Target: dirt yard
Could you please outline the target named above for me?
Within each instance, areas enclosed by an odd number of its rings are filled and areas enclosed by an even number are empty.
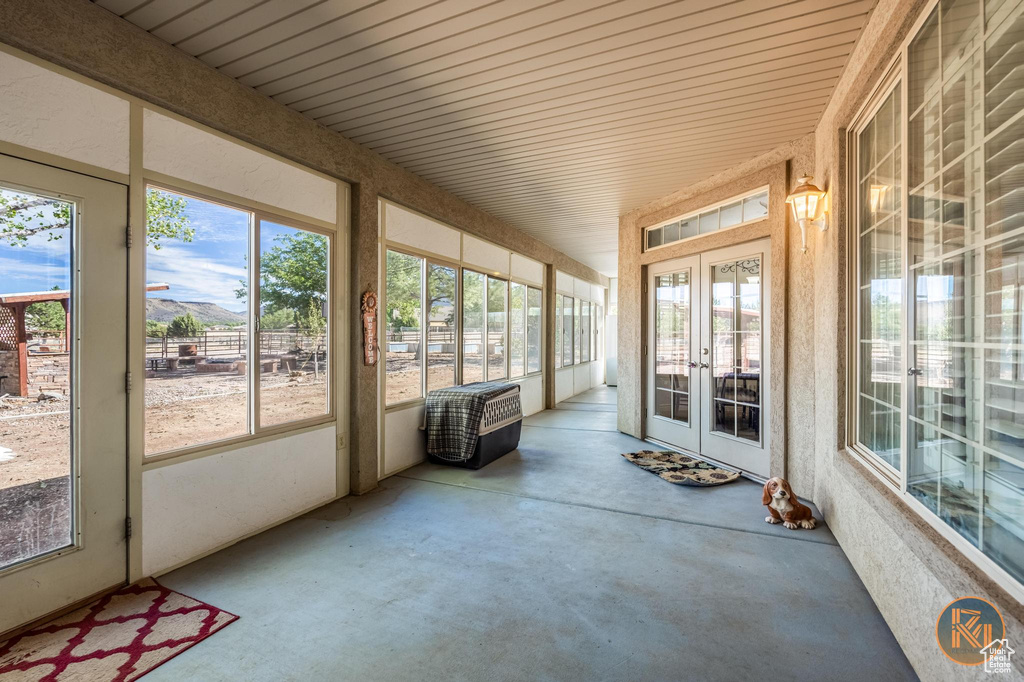
[[[174,372],[161,371],[146,380],[146,453],[153,454],[243,435],[247,432],[246,377],[230,374],[199,374],[187,369]],[[69,400],[63,399],[42,401],[8,396],[0,402],[0,489],[52,479],[70,474],[70,439]],[[323,371],[318,381],[310,371],[294,377],[282,372],[261,376],[261,425],[270,426],[327,412],[327,391]]]

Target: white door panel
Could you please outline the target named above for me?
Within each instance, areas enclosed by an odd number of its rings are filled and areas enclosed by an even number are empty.
[[[126,299],[127,255],[125,243],[127,187],[0,154],[0,191],[8,207],[20,206],[0,222],[0,262],[9,263],[0,279],[0,316],[24,317],[24,333],[12,343],[0,329],[0,352],[7,359],[3,391],[14,408],[0,418],[0,453],[8,452],[0,467],[0,633],[122,583],[126,578],[125,518],[126,514]]]

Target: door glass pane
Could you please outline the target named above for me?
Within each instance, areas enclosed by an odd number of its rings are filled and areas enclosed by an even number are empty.
[[[386,405],[422,397],[421,321],[423,258],[389,250],[387,254],[384,320],[385,342],[385,369]]]
[[[528,290],[527,311],[527,373],[541,372],[542,367],[542,291],[529,286]]]
[[[147,456],[249,434],[247,364],[249,360],[248,255],[252,216],[249,212],[154,188],[147,189],[146,303],[145,452]],[[293,324],[293,317],[283,324]]]
[[[562,320],[563,298],[562,294],[556,294],[555,299],[555,319],[554,342],[554,364],[556,369],[562,367],[562,344],[563,324]]]
[[[75,213],[74,204],[0,186],[0,322],[0,569],[72,544],[72,452],[71,439],[72,381],[70,335],[73,297],[72,256]]]
[[[656,414],[689,424],[689,390],[691,335],[690,321],[691,311],[691,271],[685,270],[680,272],[655,276],[655,375],[656,397],[664,401],[665,409]]]
[[[456,308],[457,270],[451,267],[430,263],[427,270],[428,304],[428,338],[427,361],[428,366],[427,391],[456,385],[456,350],[457,336]]]
[[[488,361],[487,380],[492,381],[506,378],[506,369],[505,365],[507,350],[506,332],[507,323],[506,299],[508,288],[508,282],[498,279],[488,278],[487,334],[488,338],[487,345]]]
[[[760,422],[762,339],[762,297],[761,258],[747,258],[712,266],[712,346],[711,350],[712,388],[712,430],[757,442],[761,440]]]
[[[484,344],[484,311],[486,280],[484,275],[468,270],[463,270],[463,356],[462,383],[466,384],[483,381],[484,377],[483,362]]]
[[[1024,138],[1024,118],[1019,116],[1024,88],[1020,75],[1024,20],[1020,3],[998,7],[998,20],[982,27],[978,2],[946,0],[929,16],[921,36],[910,46],[909,90],[925,116],[921,121],[911,120],[912,141],[908,159],[911,169],[911,267],[909,285],[914,296],[908,315],[911,371],[908,394],[908,491],[958,533],[1019,580],[1024,580],[1024,313],[1024,210],[1019,197],[1024,191],[1020,140]],[[991,18],[995,3],[986,3],[986,15]]]
[[[260,291],[261,323],[259,328],[260,428],[323,415],[329,413],[328,392],[329,237],[267,221],[260,221]],[[235,371],[245,373],[243,368]]]
[[[900,405],[903,371],[901,353],[903,294],[900,196],[903,188],[899,180],[901,161],[900,90],[898,82],[858,138],[858,194],[860,279],[858,332],[859,362],[857,441],[893,468],[900,468]],[[911,218],[912,223],[921,225],[921,215]]]
[[[525,373],[526,335],[526,285],[512,282],[509,288],[509,342],[510,374],[511,378],[522,377]]]

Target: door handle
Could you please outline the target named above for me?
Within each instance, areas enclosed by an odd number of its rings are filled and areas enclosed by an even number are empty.
[[[701,362],[699,366],[703,369],[705,369],[709,368],[709,363],[705,362]]]
[[[920,376],[923,374],[923,370],[919,368],[915,367],[910,367],[907,371],[907,376]]]
[[[692,369],[698,367],[698,363],[694,361],[690,361],[686,364]]]

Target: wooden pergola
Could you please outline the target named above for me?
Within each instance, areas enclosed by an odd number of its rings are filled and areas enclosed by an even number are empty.
[[[7,294],[0,295],[0,306],[9,309],[14,319],[14,344],[18,362],[18,385],[17,394],[21,396],[27,396],[28,362],[26,316],[26,308],[34,303],[59,302],[65,311],[65,334],[70,328],[70,290],[65,289],[39,292],[30,292]],[[161,283],[147,285],[146,292],[168,290],[170,285]]]

